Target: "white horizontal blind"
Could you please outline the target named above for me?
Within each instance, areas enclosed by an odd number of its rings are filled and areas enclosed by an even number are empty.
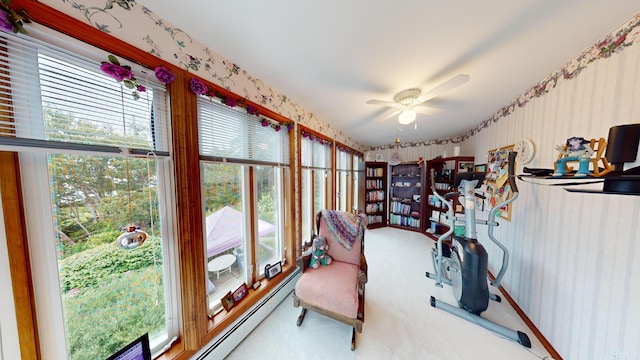
[[[323,144],[313,139],[302,137],[301,144],[301,164],[303,168],[311,168],[331,170],[331,153],[332,147],[328,144]]]
[[[339,170],[350,170],[351,168],[351,159],[349,155],[349,153],[338,148],[337,147],[336,156],[336,169]]]
[[[289,165],[289,131],[283,126],[278,132],[269,126],[263,126],[259,118],[246,113],[244,109],[225,105],[216,100],[203,96],[198,97],[199,149],[201,157],[219,161],[244,162],[248,163],[280,165]]]
[[[12,34],[0,33],[0,136],[0,149],[10,147],[41,147],[53,149],[60,148],[81,150],[94,149],[97,145],[103,152],[115,152],[120,148],[135,149],[141,152],[169,152],[167,101],[164,84],[156,82],[152,71],[145,70],[153,75],[148,78],[142,69],[132,69],[138,83],[146,87],[148,91],[139,93],[140,98],[135,100],[130,89],[100,71],[100,61],[87,59],[34,39],[25,40]]]

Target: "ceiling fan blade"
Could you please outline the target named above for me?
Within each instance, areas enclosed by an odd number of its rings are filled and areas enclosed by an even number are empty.
[[[425,104],[424,106],[420,107],[416,107],[412,109],[415,112],[419,114],[428,115],[435,113],[436,112],[432,109],[438,109],[438,108],[429,104]]]
[[[379,119],[374,122],[376,123],[380,123],[395,116],[400,114],[401,110],[398,110],[388,109]]]
[[[390,101],[376,100],[375,100],[371,99],[373,100],[369,100],[365,103],[369,104],[380,105],[392,107],[399,107],[399,104],[395,102]]]
[[[418,98],[416,106],[423,106],[422,104],[427,101],[440,95],[469,81],[470,77],[464,74],[460,74],[448,80],[436,87],[424,93]]]
[[[407,107],[408,110],[412,110],[415,112],[419,113],[428,114],[433,113],[433,109],[438,110],[442,110],[442,105],[433,101],[431,101],[435,99],[430,99],[430,100]]]

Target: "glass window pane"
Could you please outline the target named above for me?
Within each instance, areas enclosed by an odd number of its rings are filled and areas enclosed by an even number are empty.
[[[327,208],[326,203],[326,180],[325,171],[320,170],[316,170],[314,173],[314,208],[313,214],[315,214],[319,211],[323,209]]]
[[[364,210],[359,208],[359,191],[360,193],[359,179],[364,177],[359,169],[360,164],[362,164],[359,157],[353,155],[352,178],[352,182],[353,208],[359,210]]]
[[[247,280],[247,260],[245,254],[246,246],[245,242],[247,225],[243,194],[250,192],[245,187],[244,175],[247,170],[244,166],[231,164],[216,164],[201,162],[201,168],[203,181],[202,186],[205,222],[205,238],[208,276],[207,285],[207,292],[209,296],[209,309],[214,312],[223,308],[220,299],[227,293],[234,290]]]
[[[337,183],[338,191],[336,192],[337,202],[337,209],[343,211],[350,211],[350,209],[347,209],[347,200],[350,194],[348,190],[349,178],[349,171],[345,170],[337,171]]]
[[[306,241],[311,239],[311,235],[314,233],[315,229],[313,221],[312,194],[312,177],[313,171],[309,169],[302,169],[302,182],[301,197],[302,201],[301,218],[301,240],[303,244]]]
[[[282,179],[281,173],[283,169],[268,167],[255,167],[255,178],[257,182],[258,220],[258,233],[257,254],[259,275],[263,275],[266,264],[274,264],[282,259],[282,250],[283,236],[282,232],[283,216],[282,209],[284,208],[282,202],[284,198],[283,194]]]
[[[135,338],[147,332],[154,338],[166,332],[167,322],[163,269],[163,242],[158,213],[158,180],[155,160],[79,155],[55,154],[48,157],[49,181],[53,207],[52,212],[56,236],[55,242],[69,359],[100,359],[108,357]],[[119,237],[127,231],[146,238],[140,246],[128,248],[130,243]]]

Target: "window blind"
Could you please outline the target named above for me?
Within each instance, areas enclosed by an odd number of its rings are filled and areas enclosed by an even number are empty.
[[[336,169],[339,170],[351,170],[350,154],[345,151],[341,149],[337,148],[336,157]]]
[[[331,153],[332,147],[320,143],[315,140],[306,137],[302,137],[301,142],[301,164],[303,168],[312,169],[316,169],[331,170]]]
[[[260,119],[246,113],[244,109],[225,105],[216,99],[211,99],[205,96],[199,96],[198,101],[199,145],[201,159],[206,160],[236,162],[250,164],[260,164],[282,166],[289,165],[289,132],[283,127],[279,132],[268,126],[262,126]]]
[[[152,71],[131,65],[138,82],[147,88],[147,92],[140,92],[137,100],[132,96],[133,91],[100,71],[100,61],[86,58],[32,38],[26,39],[7,33],[0,33],[0,149],[18,151],[28,148],[42,148],[52,152],[62,151],[117,152],[146,153],[152,151],[159,155],[168,155],[170,144],[168,133],[167,97],[164,84],[156,81]]]

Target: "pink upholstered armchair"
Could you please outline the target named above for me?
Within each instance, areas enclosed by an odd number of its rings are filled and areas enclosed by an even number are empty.
[[[355,337],[356,331],[361,333],[364,320],[364,308],[365,284],[367,280],[367,265],[364,253],[364,233],[365,225],[364,220],[361,216],[346,212],[330,210],[322,210],[316,215],[317,231],[317,236],[324,238],[329,247],[328,254],[333,259],[329,265],[320,265],[316,269],[309,267],[312,254],[306,254],[297,259],[297,264],[302,270],[302,274],[295,287],[293,298],[295,307],[303,307],[297,321],[298,326],[302,325],[307,309],[311,310],[352,326],[351,350],[355,350]],[[303,250],[311,246],[309,242]]]

